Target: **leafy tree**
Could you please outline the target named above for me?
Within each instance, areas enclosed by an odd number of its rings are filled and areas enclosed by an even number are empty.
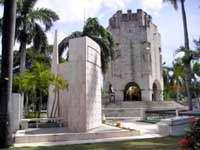
[[[200,77],[200,63],[199,62],[195,62],[195,64],[193,66],[193,70],[194,74],[195,74]]]
[[[98,43],[101,48],[101,56],[102,68],[102,72],[105,73],[107,69],[108,66],[107,66],[111,58],[112,59],[113,59],[114,49],[113,51],[114,46],[114,42],[111,34],[101,25],[99,23],[97,19],[98,18],[88,18],[82,32],[78,31],[74,32],[69,36],[63,39],[59,45],[59,56],[61,57],[66,48],[69,46],[69,40],[75,38],[86,36],[90,37],[92,39],[96,42]]]
[[[184,50],[186,54],[186,57],[190,55],[189,38],[188,33],[187,20],[185,8],[185,0],[162,0],[165,2],[170,2],[173,6],[175,9],[176,11],[178,8],[178,2],[180,2],[181,6],[183,22],[184,36],[184,43],[185,41],[184,49],[186,50]],[[192,103],[191,90],[192,74],[191,63],[190,58],[187,58],[187,61],[184,62],[185,67],[186,71],[186,77],[185,75],[186,80],[185,85],[186,83],[186,88],[187,94],[189,105],[189,109],[192,110]]]
[[[66,81],[60,76],[59,76],[52,74],[49,68],[49,67],[42,63],[38,63],[37,61],[32,67],[32,68],[22,73],[15,77],[14,82],[14,86],[26,94],[26,109],[28,113],[29,98],[30,100],[31,98],[31,104],[32,102],[35,106],[35,111],[40,112],[42,101],[43,97],[47,95],[48,95],[48,89],[50,84],[55,86],[59,89],[65,89],[63,88],[67,87],[67,81]]]
[[[189,54],[188,52],[184,47],[180,47],[177,51],[177,53],[181,53],[180,52],[184,54],[183,57],[180,57],[176,59],[173,63],[173,67],[169,69],[174,73],[171,76],[170,80],[170,84],[168,81],[168,87],[171,87],[171,92],[173,92],[175,93],[177,98],[178,98],[178,95],[182,93],[184,95],[185,95],[186,85],[187,82],[186,81],[187,70],[185,66],[188,62],[188,61],[193,62],[192,68],[193,70],[192,76],[192,80],[190,89],[192,92],[192,98],[197,97],[197,96],[199,92],[197,92],[199,86],[198,81],[194,74],[198,73],[198,65],[199,55],[199,51],[195,50],[189,50]],[[164,82],[166,83],[165,79],[166,74],[164,77]]]
[[[178,58],[180,59],[176,59],[173,64],[173,89],[176,94],[175,93],[176,97],[177,102],[179,99],[180,93],[184,91],[185,89],[185,68],[183,62],[182,64],[182,59]]]
[[[163,67],[163,72],[164,88],[164,99],[167,100],[172,98],[176,98],[177,102],[178,101],[181,93],[185,90],[184,85],[184,68],[181,62],[181,59],[177,59],[173,64],[173,67]]]
[[[33,45],[34,49],[39,51],[39,52],[43,51],[46,48],[47,44],[47,38],[45,32],[49,30],[52,27],[53,23],[59,19],[58,15],[53,11],[49,9],[45,8],[34,8],[35,5],[38,0],[17,0],[17,8],[16,17],[17,15],[16,22],[16,33],[15,37],[20,43],[20,50],[19,48],[20,54],[20,70],[21,72],[25,70],[26,54],[26,46],[27,44],[31,44],[33,41]],[[2,5],[4,0],[1,0],[0,2]]]
[[[33,47],[29,48],[26,49],[26,68],[29,69],[37,62],[40,62],[46,64],[48,66],[50,66],[51,61],[51,57],[52,49],[53,49],[51,45],[49,46],[48,46],[47,50],[44,50],[47,52],[43,53],[45,52],[39,52],[35,49]],[[14,51],[14,65],[13,63],[15,69],[15,73],[18,72],[18,67],[20,63],[20,55],[19,51]],[[17,68],[17,72],[16,70]]]
[[[170,72],[172,69],[172,68],[164,66],[163,69],[163,74],[164,88],[163,95],[165,100],[167,100],[171,98],[171,89],[170,91],[171,79]]]

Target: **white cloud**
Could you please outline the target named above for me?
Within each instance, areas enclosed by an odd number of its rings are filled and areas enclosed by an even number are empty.
[[[154,11],[158,11],[162,8],[163,4],[163,0],[140,0],[142,5],[144,8],[145,9],[151,10]]]
[[[84,18],[96,16],[100,13],[100,11],[103,6],[113,10],[114,9],[124,9],[131,0],[39,0],[36,6],[39,7],[46,7],[51,9],[55,11],[60,17],[60,21],[63,22],[72,22],[83,21],[84,19]]]

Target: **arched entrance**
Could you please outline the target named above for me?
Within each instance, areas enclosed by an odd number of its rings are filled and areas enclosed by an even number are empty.
[[[141,90],[139,86],[135,82],[131,82],[129,83],[125,86],[124,93],[124,101],[141,101]]]
[[[152,88],[153,91],[152,96],[152,101],[157,101],[161,99],[161,88],[160,84],[157,80],[155,81],[154,82]]]

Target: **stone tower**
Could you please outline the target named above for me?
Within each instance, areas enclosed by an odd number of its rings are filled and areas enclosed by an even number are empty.
[[[106,88],[111,84],[115,93],[115,97],[116,101],[138,101],[142,100],[147,101],[158,100],[162,100],[163,81],[162,72],[162,61],[161,50],[160,35],[156,25],[152,23],[152,19],[150,15],[143,11],[144,10],[139,9],[136,14],[129,10],[125,14],[121,11],[117,11],[109,20],[109,25],[108,29],[113,36],[114,40],[116,44],[115,53],[115,59],[110,64],[109,69],[105,77],[105,84]]]

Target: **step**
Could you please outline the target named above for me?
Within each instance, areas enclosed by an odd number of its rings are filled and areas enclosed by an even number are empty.
[[[160,108],[158,107],[167,108],[186,108],[186,107],[174,101],[135,101],[131,102],[120,102],[113,104],[113,103],[106,105],[105,104],[103,108]]]
[[[169,111],[169,110],[173,111],[177,109],[180,110],[187,110],[187,107],[184,106],[177,103],[173,101],[156,101],[158,102],[152,101],[143,101],[139,102],[124,102],[113,104],[105,105],[102,110],[105,115],[105,117],[124,117],[122,118],[129,117],[144,117],[145,111],[158,111],[160,110],[165,111]]]
[[[68,141],[87,140],[100,139],[118,137],[126,137],[139,135],[139,131],[131,130],[127,130],[110,126],[104,125],[102,128],[96,129],[89,132],[83,133],[71,133],[67,131],[68,130],[64,128],[38,129],[29,129],[29,131],[18,131],[15,136],[15,144],[24,143],[30,143],[49,142],[55,142]]]

